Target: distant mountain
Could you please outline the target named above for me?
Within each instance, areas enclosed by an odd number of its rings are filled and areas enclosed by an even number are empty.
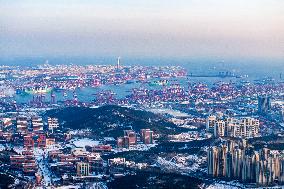
[[[69,107],[62,109],[57,109],[51,110],[46,113],[46,116],[57,117],[62,124],[63,122],[63,127],[67,128],[76,129],[84,129],[89,128],[93,130],[97,134],[100,136],[110,136],[115,137],[123,135],[123,130],[131,128],[138,132],[144,128],[148,128],[152,129],[155,133],[163,135],[176,133],[181,130],[176,125],[168,121],[163,117],[153,113],[146,111],[139,110],[135,110],[131,108],[122,107],[113,105],[107,105],[97,108],[75,107]]]

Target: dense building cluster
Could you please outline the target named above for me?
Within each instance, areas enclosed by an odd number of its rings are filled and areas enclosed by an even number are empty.
[[[118,137],[117,142],[117,146],[121,148],[128,148],[137,144],[137,134],[132,130],[124,130],[124,136],[122,137]],[[145,144],[153,144],[153,131],[152,131],[149,129],[141,129],[140,134],[139,140]]]
[[[225,177],[231,179],[237,179],[247,183],[255,183],[260,186],[267,186],[277,184],[284,184],[284,154],[279,151],[274,151],[264,148],[259,150],[255,150],[252,146],[247,144],[245,140],[237,142],[232,140],[228,140],[223,144],[219,146],[215,146],[208,150],[208,174],[214,177]]]
[[[7,143],[13,143],[11,147],[7,145],[5,150],[13,149],[12,153],[8,156],[6,167],[11,173],[30,178],[35,181],[34,186],[51,185],[64,185],[87,182],[92,182],[105,179],[105,175],[122,175],[126,174],[126,167],[134,169],[140,169],[148,165],[146,164],[136,163],[132,161],[128,161],[118,158],[103,160],[102,155],[112,154],[119,149],[120,151],[127,150],[131,147],[135,149],[139,145],[146,146],[154,143],[153,138],[153,131],[149,129],[141,129],[138,134],[133,130],[124,130],[124,137],[119,137],[116,144],[115,138],[105,136],[105,140],[95,141],[88,139],[78,139],[79,134],[73,139],[74,132],[64,132],[57,118],[53,117],[44,117],[40,116],[34,112],[27,114],[22,112],[20,115],[13,114],[0,119],[0,144]],[[88,143],[90,141],[93,143]]]
[[[25,93],[40,94],[34,97],[42,98],[41,93],[45,93],[51,91],[51,89],[58,90],[72,90],[77,88],[92,87],[98,87],[103,85],[124,84],[128,82],[132,82],[133,80],[144,81],[155,78],[164,77],[171,78],[185,76],[186,72],[183,68],[176,66],[122,66],[118,58],[116,65],[88,65],[84,66],[74,65],[54,65],[46,64],[34,67],[27,67],[20,69],[12,66],[6,67],[0,67],[1,76],[7,80],[10,78],[14,78],[11,82],[7,82],[6,90],[3,90],[3,96],[13,95],[13,93]],[[7,93],[8,88],[11,92]],[[43,99],[36,99],[41,101]]]
[[[284,83],[269,78],[252,81],[229,72],[205,75],[189,74],[180,66],[122,66],[119,58],[116,65],[46,65],[31,67],[0,67],[3,81],[0,85],[0,156],[0,169],[18,178],[23,177],[25,183],[35,182],[35,186],[40,187],[76,185],[84,188],[87,183],[103,183],[103,187],[120,177],[137,174],[144,171],[158,174],[170,173],[193,176],[209,183],[236,180],[228,184],[239,184],[243,186],[267,186],[284,184],[283,169]],[[199,78],[207,77],[209,82],[200,82]],[[221,79],[211,82],[211,78]]]
[[[26,150],[21,153],[23,154],[18,155],[14,155],[10,156],[10,161],[11,167],[17,170],[22,170],[25,175],[29,175],[32,176],[37,172],[38,168],[33,152],[29,150]]]
[[[48,156],[47,158],[50,163],[50,170],[58,177],[63,179],[65,183],[70,182],[70,184],[74,180],[90,180],[94,179],[96,174],[100,173],[104,173],[103,159],[101,157],[100,153],[92,151],[87,151],[83,149],[73,149],[70,153],[65,153],[61,150],[53,150],[48,152]]]
[[[41,132],[45,129],[43,128],[44,124],[42,118],[38,116],[34,116],[30,118],[29,118],[26,116],[20,116],[16,117],[16,132],[22,135],[28,134],[30,130],[31,131],[35,133]],[[51,130],[58,129],[59,125],[58,120],[57,118],[50,118],[49,116],[47,127],[48,125],[48,130]]]
[[[208,133],[210,133],[214,135],[214,137],[245,137],[243,138],[254,137],[259,136],[259,120],[250,117],[240,118],[229,118],[231,117],[225,118],[220,118],[216,116],[209,116],[207,119],[206,124],[206,128]]]

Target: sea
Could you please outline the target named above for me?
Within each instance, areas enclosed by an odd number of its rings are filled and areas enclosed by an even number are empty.
[[[138,65],[143,66],[180,66],[186,69],[188,74],[199,75],[216,75],[220,72],[229,72],[235,75],[241,76],[241,78],[202,77],[191,77],[175,79],[174,83],[178,82],[185,87],[190,83],[204,83],[211,86],[218,82],[232,82],[247,81],[252,82],[269,78],[279,82],[284,82],[284,59],[244,59],[240,58],[236,59],[204,58],[153,58],[141,57],[137,58],[121,57],[121,65],[130,66]],[[13,58],[0,58],[0,65],[6,65],[24,67],[33,67],[47,63],[51,65],[67,64],[84,65],[115,65],[118,57],[19,57]],[[132,84],[113,85],[103,86],[96,88],[88,88],[76,89],[76,93],[78,96],[78,100],[84,102],[89,102],[93,101],[97,93],[102,90],[111,90],[115,93],[117,98],[122,98],[130,94],[132,88],[136,88],[141,86],[141,83],[130,83]],[[20,103],[26,103],[32,100],[32,95],[16,95],[13,99]],[[64,98],[62,92],[55,92],[56,100],[64,100],[73,98],[73,91],[67,91],[67,97]],[[46,100],[50,101],[50,95],[46,94]]]

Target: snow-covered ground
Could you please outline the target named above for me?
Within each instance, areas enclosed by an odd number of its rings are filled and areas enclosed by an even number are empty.
[[[85,146],[92,146],[97,145],[101,142],[93,140],[88,138],[84,138],[80,139],[76,138],[75,139],[71,139],[73,140],[69,141],[77,147],[81,148],[85,148]]]
[[[79,189],[82,187],[79,185],[67,185],[69,186],[64,186],[56,187],[56,189]]]
[[[87,133],[91,132],[91,129],[79,129],[77,130],[72,130],[68,132],[69,134],[74,135],[83,135]]]
[[[149,109],[147,110],[154,113],[163,114],[168,114],[174,117],[188,117],[189,115],[180,111],[176,110],[168,109],[164,108],[160,108],[158,109]]]
[[[215,184],[211,184],[211,185],[206,188],[208,189],[239,189],[239,187],[236,187],[228,185],[217,183],[213,183]]]
[[[228,182],[224,181],[219,181],[217,182],[212,184],[207,187],[206,189],[235,189],[246,188],[245,185],[242,184],[237,182],[238,181],[232,181]]]
[[[51,180],[52,174],[49,169],[47,159],[48,152],[52,150],[57,150],[63,148],[58,144],[53,145],[49,146],[44,149],[36,148],[34,148],[34,154],[36,161],[38,165],[38,172],[42,175],[43,181],[42,181],[43,183],[46,187],[50,185],[51,185]]]
[[[111,137],[104,137],[104,141],[116,141],[115,138]]]
[[[107,187],[105,183],[101,182],[94,182],[90,183],[86,183],[86,186],[85,184],[84,188],[93,189],[107,189]],[[73,184],[75,185],[68,185],[64,186],[56,187],[56,189],[79,189],[83,188],[83,184],[75,184],[77,185]]]
[[[46,159],[45,158],[46,153],[45,150],[37,148],[34,148],[34,152],[35,158],[37,162],[39,170],[39,171],[41,174],[43,178],[44,185],[47,186],[51,185],[51,173],[48,168],[48,164]]]
[[[0,145],[0,151],[1,151],[5,150],[5,146],[1,144]]]
[[[45,148],[45,154],[46,156],[49,151],[62,149],[62,146],[59,144],[52,144],[54,145],[50,145]]]
[[[26,150],[23,148],[25,147],[20,146],[16,146],[13,148],[18,154],[22,154],[22,151]]]
[[[112,151],[116,153],[117,152],[132,151],[146,151],[150,149],[151,148],[155,147],[157,144],[146,144],[148,145],[144,144],[138,144],[134,146],[130,146],[129,148],[120,148],[112,149]]]
[[[182,156],[178,156],[178,155],[168,160],[164,158],[160,157],[157,158],[157,164],[161,166],[161,168],[163,168],[173,170],[179,170],[186,173],[194,172],[200,169],[199,165],[200,161],[204,161],[201,159],[197,157],[199,156],[194,155]]]

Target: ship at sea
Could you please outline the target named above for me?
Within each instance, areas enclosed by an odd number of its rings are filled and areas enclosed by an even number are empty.
[[[25,91],[25,93],[34,95],[35,94],[44,94],[49,93],[53,90],[52,89],[51,87],[44,86],[46,87],[39,87],[27,88]]]
[[[154,81],[149,84],[151,86],[155,86],[160,85],[161,86],[165,86],[169,84],[169,81],[167,80],[160,80],[158,81]]]

